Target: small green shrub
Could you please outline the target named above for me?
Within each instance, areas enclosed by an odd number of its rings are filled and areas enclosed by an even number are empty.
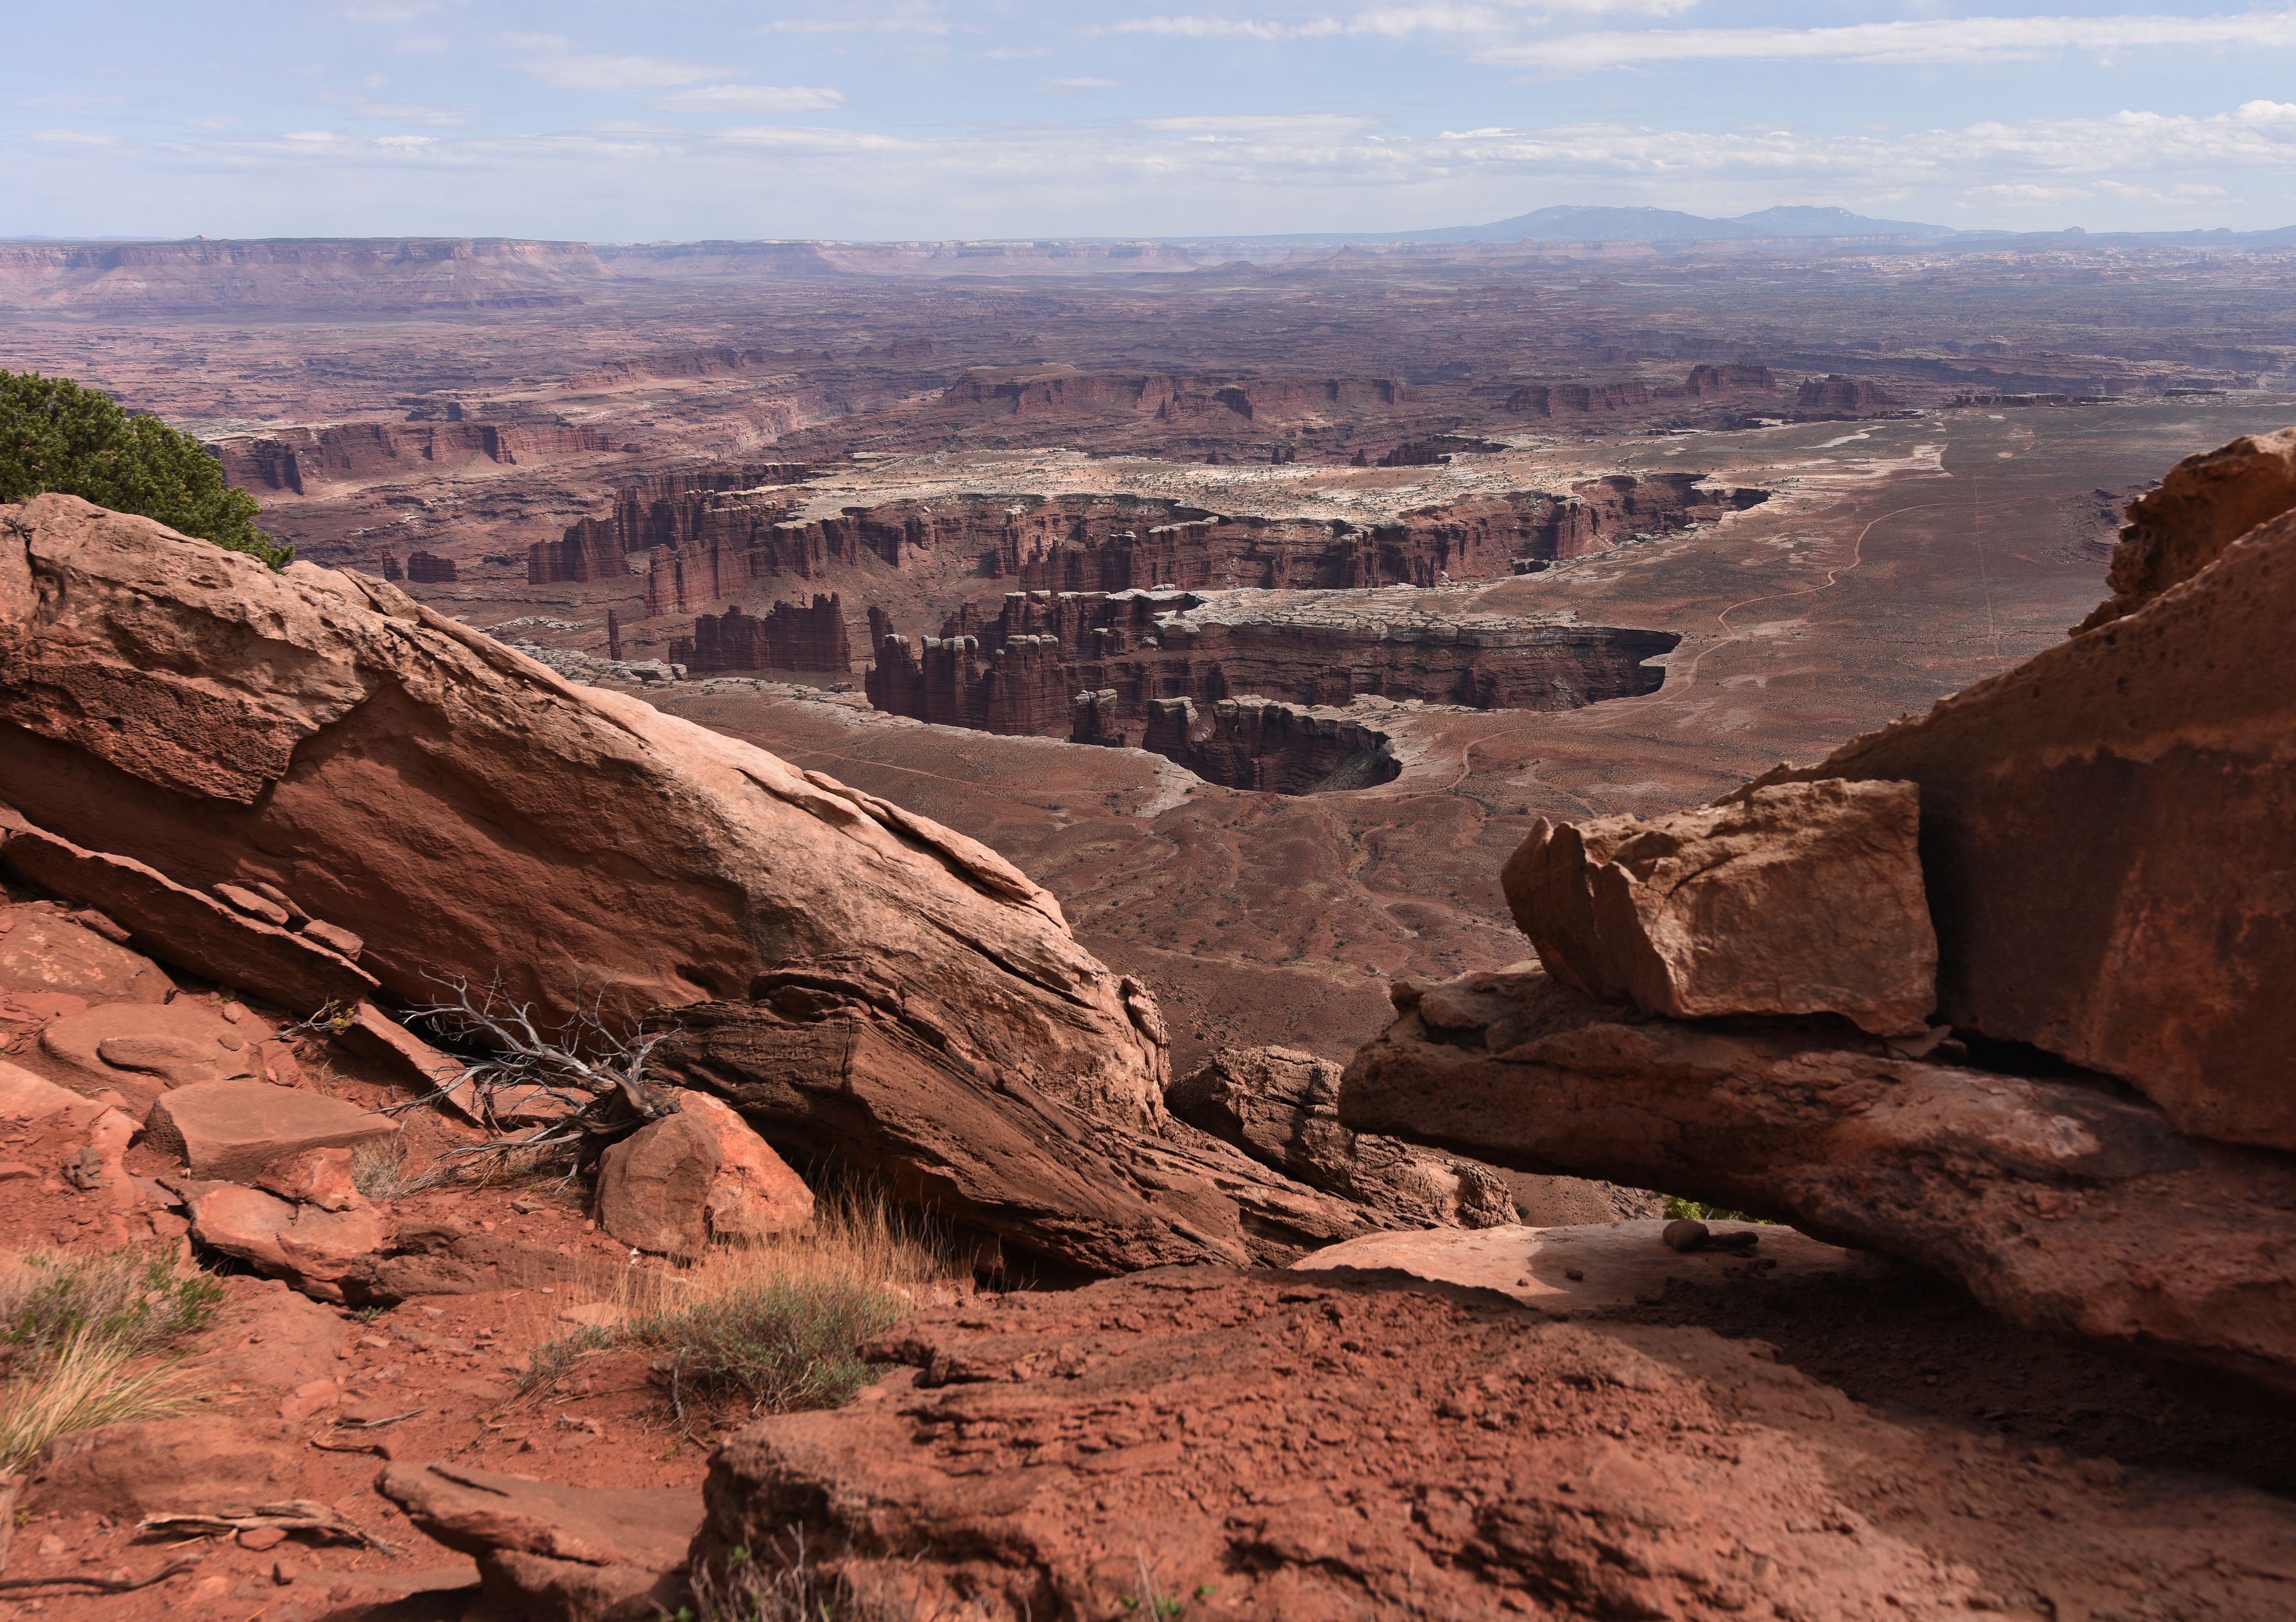
[[[793,1277],[764,1282],[636,1321],[622,1330],[622,1340],[658,1352],[674,1389],[742,1398],[757,1413],[834,1406],[849,1397],[870,1376],[858,1349],[862,1342],[892,1326],[906,1308],[891,1293],[843,1279]]]
[[[261,511],[252,495],[226,484],[219,463],[194,438],[149,415],[130,415],[108,396],[67,379],[0,371],[0,503],[19,503],[48,491],[76,496],[106,508],[152,518],[174,529],[258,558],[276,570],[292,559],[293,547],[276,545],[254,524]]]
[[[1709,1222],[1717,1221],[1734,1221],[1774,1225],[1769,1220],[1751,1216],[1743,1212],[1669,1195],[1665,1197],[1664,1215],[1667,1220],[1687,1219]]]
[[[90,1338],[134,1356],[154,1351],[205,1326],[225,1294],[219,1283],[204,1272],[178,1275],[167,1257],[148,1252],[125,1250],[93,1257],[26,1256],[0,1266],[0,1322],[20,1364],[43,1365],[76,1338]]]

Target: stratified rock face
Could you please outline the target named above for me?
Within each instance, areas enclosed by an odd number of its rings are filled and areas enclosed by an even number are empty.
[[[1299,1181],[1390,1215],[1402,1225],[1488,1227],[1513,1222],[1516,1212],[1505,1183],[1484,1167],[1392,1140],[1353,1133],[1339,1124],[1336,1110],[1341,1068],[1302,1051],[1274,1048],[1222,1050],[1197,1071],[1170,1085],[1165,1100],[1175,1114]]]
[[[704,1583],[723,1584],[735,1548],[769,1577],[802,1550],[817,1593],[850,1594],[837,1614],[978,1619],[1219,1615],[1328,1622],[1378,1618],[1836,1618],[1966,1615],[2003,1593],[2046,1593],[2061,1614],[2139,1613],[2169,1568],[2195,1614],[2261,1620],[2284,1607],[2284,1554],[2296,1513],[2269,1495],[2235,1491],[2198,1505],[2183,1480],[2136,1474],[2103,1486],[2092,1462],[1978,1448],[1964,1429],[1877,1412],[1807,1378],[1757,1346],[1699,1331],[1553,1322],[1492,1296],[1333,1274],[1246,1275],[1210,1268],[1166,1271],[1063,1293],[1020,1292],[914,1316],[874,1351],[905,1365],[840,1410],[767,1417],[740,1432],[713,1456],[695,1556]]]
[[[1608,817],[1577,824],[1539,822],[1502,871],[1508,906],[1551,973],[1597,996],[1630,998],[1645,1012],[1681,1018],[1730,1014],[1838,1013],[1880,1035],[1922,1031],[1934,1004],[1937,947],[1928,914],[1917,849],[1918,797],[1909,782],[1795,784],[1755,791],[1734,803],[1656,818]]]
[[[228,482],[245,487],[305,493],[307,485],[367,479],[410,470],[450,467],[478,460],[513,465],[525,457],[611,451],[617,444],[602,430],[556,423],[392,423],[362,422],[287,430],[264,437],[225,438],[214,446]]]
[[[770,486],[688,494],[675,508],[674,522],[585,520],[529,557],[530,581],[605,578],[623,569],[621,552],[649,546],[648,614],[686,613],[750,594],[758,579],[819,577],[827,568],[873,560],[897,568],[920,554],[977,558],[979,572],[1033,592],[1102,593],[1159,588],[1354,589],[1505,577],[1520,560],[1540,563],[1588,554],[1636,535],[1675,532],[1761,503],[1765,490],[1710,487],[1698,472],[1611,476],[1580,482],[1567,492],[1505,491],[1409,511],[1390,523],[1226,514],[1135,496],[898,500],[824,517],[795,517],[803,493]]]
[[[1875,380],[1868,377],[1836,373],[1806,380],[1798,391],[1794,407],[1798,415],[1806,414],[1857,415],[1896,406],[1899,402]]]
[[[1386,593],[1345,592],[1308,597],[1250,590],[1216,593],[1009,594],[996,619],[980,622],[969,610],[949,617],[939,638],[888,637],[878,645],[865,686],[874,708],[916,719],[1004,733],[1072,735],[1077,692],[1113,692],[1113,709],[1103,702],[1096,725],[1144,724],[1156,701],[1187,699],[1204,709],[1232,697],[1331,708],[1365,694],[1477,708],[1566,709],[1659,690],[1665,671],[1648,663],[1679,643],[1674,632],[1582,625],[1569,618],[1430,617],[1400,588]]]
[[[419,550],[410,553],[405,562],[406,577],[410,583],[423,584],[454,583],[458,578],[458,569],[454,560]]]
[[[840,600],[837,594],[816,594],[809,606],[777,601],[767,616],[744,615],[738,605],[729,606],[723,615],[698,617],[691,637],[673,640],[669,656],[671,663],[686,665],[695,674],[776,669],[815,672],[850,672],[850,647]]]
[[[1349,1129],[1411,1138],[1524,1170],[1572,1170],[1788,1219],[1820,1238],[1898,1255],[1958,1281],[2013,1322],[2212,1363],[2296,1390],[2296,1165],[2286,1155],[2196,1142],[2179,1135],[2157,1110],[2081,1081],[2037,1080],[1903,1056],[1909,1050],[1848,1032],[1837,1022],[1769,1019],[1681,1022],[1648,1017],[1626,1002],[1601,1002],[1526,966],[1423,987],[1398,986],[1398,1020],[1354,1058],[1342,1079],[1338,1118]]]
[[[2159,486],[2132,502],[2107,577],[2115,595],[2091,614],[2080,628],[2090,629],[2132,612],[2215,561],[2229,545],[2255,528],[2296,506],[2296,427],[2267,435],[2241,438],[2213,452],[2187,458],[2172,468]]]
[[[615,489],[611,516],[581,520],[569,527],[559,542],[534,542],[529,552],[529,584],[613,578],[627,573],[626,554],[662,545],[676,545],[701,538],[712,504],[708,498],[719,493],[797,483],[811,472],[802,464],[770,463],[697,468],[659,474]]]
[[[1054,899],[985,847],[827,778],[611,692],[571,686],[537,663],[371,579],[297,563],[284,572],[68,497],[47,496],[0,513],[0,749],[11,798],[35,823],[71,828],[94,848],[70,859],[141,863],[171,904],[185,894],[249,930],[283,932],[207,895],[217,882],[275,891],[361,938],[363,964],[404,1002],[436,1001],[440,976],[490,983],[554,1025],[603,995],[608,1016],[668,1015],[684,1029],[665,1060],[732,1102],[792,1159],[838,1161],[882,1174],[898,1192],[1078,1268],[1103,1272],[1176,1260],[1282,1260],[1370,1226],[1349,1204],[1291,1183],[1168,1116],[1162,1102],[1167,1041],[1152,997],[1077,946]],[[12,832],[2,857],[49,843]]]
[[[1765,780],[1887,779],[1920,785],[1923,867],[1939,945],[1939,1010],[1956,1028],[2031,1044],[2132,1083],[2189,1134],[2296,1151],[2296,665],[2285,628],[2296,620],[2296,514],[2284,514],[2226,547],[2214,561],[2133,612],[2064,643],[1912,718],[1849,743],[1821,764]],[[2284,463],[2259,457],[2259,479],[2284,479]],[[2213,507],[2190,516],[2205,531]]]

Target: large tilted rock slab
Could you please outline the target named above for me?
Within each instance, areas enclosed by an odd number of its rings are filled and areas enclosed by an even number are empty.
[[[218,882],[283,896],[362,938],[361,966],[403,1004],[436,1001],[441,977],[493,982],[549,1023],[603,995],[607,1014],[667,1013],[690,1028],[675,1062],[739,1106],[793,1163],[834,1159],[873,1168],[955,1216],[1091,1272],[1162,1261],[1282,1259],[1367,1226],[1345,1203],[1300,1187],[1171,1120],[1161,1102],[1167,1045],[1152,998],[1076,945],[1054,899],[987,848],[889,804],[624,696],[582,687],[373,579],[299,563],[283,571],[67,496],[0,509],[0,738],[6,797],[31,823],[204,894]]]
[[[1399,1141],[1351,1133],[1339,1124],[1336,1109],[1341,1067],[1299,1050],[1273,1048],[1221,1050],[1198,1069],[1167,1088],[1166,1101],[1176,1115],[1285,1175],[1383,1215],[1390,1225],[1489,1227],[1514,1221],[1514,1205],[1505,1183],[1488,1169]]]
[[[1936,944],[1922,886],[1918,795],[1911,783],[1829,782],[1763,788],[1733,802],[1644,820],[1621,815],[1560,825],[1541,820],[1504,867],[1501,882],[1512,913],[1552,973],[1598,996],[1630,998],[1645,1012],[1679,1018],[1747,1013],[1840,1013],[1868,1031],[1898,1035],[1923,1030],[1935,1002]]]
[[[141,946],[180,968],[278,1003],[301,1013],[314,1013],[331,1002],[355,1002],[375,989],[374,979],[328,945],[241,912],[208,895],[174,881],[144,862],[88,849],[48,828],[37,825],[9,806],[0,804],[0,863],[19,879],[97,909],[121,922]],[[0,778],[0,785],[12,793],[14,781]],[[84,807],[78,821],[90,821]]]
[[[217,1080],[180,1086],[160,1095],[145,1120],[145,1137],[152,1147],[179,1158],[192,1176],[251,1184],[276,1162],[308,1150],[350,1147],[390,1137],[398,1128],[389,1117],[366,1111],[351,1103],[311,1091],[257,1081]]]
[[[2296,1390],[2296,1162],[2283,1154],[2188,1140],[2156,1109],[2077,1080],[2038,1080],[1895,1056],[1890,1045],[1806,1020],[1669,1021],[1593,998],[1528,966],[1398,992],[1406,1007],[1387,1033],[1358,1052],[1343,1079],[1339,1115],[1356,1130],[1402,1134],[1505,1165],[1603,1176],[1782,1218],[1829,1241],[1885,1251],[1959,1280],[1988,1306],[2018,1323],[2212,1363]]]
[[[2057,1616],[2140,1615],[2168,1583],[2192,1615],[2261,1620],[2282,1613],[2294,1508],[2268,1495],[2062,1456],[1981,1446],[1965,1428],[1878,1411],[1803,1375],[1759,1346],[1693,1329],[1551,1322],[1499,1297],[1368,1276],[1171,1269],[1063,1292],[1019,1292],[912,1317],[878,1351],[905,1365],[840,1410],[763,1418],[713,1455],[695,1566],[703,1584],[723,1584],[735,1548],[769,1573],[802,1558],[838,1614],[1012,1621],[1169,1615],[1357,1622],[1365,1618],[1855,1618],[1962,1617],[2027,1606],[2003,1595],[2046,1594]]]
[[[1819,764],[1763,781],[1892,780],[1919,784],[1922,863],[1939,945],[1939,1012],[1956,1028],[2038,1046],[2135,1085],[2186,1133],[2294,1151],[2296,1147],[2296,512],[2268,521],[2131,613],[2078,635],[1909,719],[1850,742]]]

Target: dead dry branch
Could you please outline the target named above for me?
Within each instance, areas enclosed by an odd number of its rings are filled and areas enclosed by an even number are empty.
[[[323,1502],[297,1500],[207,1512],[150,1515],[138,1523],[137,1533],[225,1536],[245,1531],[270,1528],[358,1544],[388,1554],[396,1552],[395,1546],[358,1527]]]
[[[437,980],[449,994],[441,1002],[409,1010],[408,1020],[424,1021],[445,1036],[487,1050],[437,1089],[399,1108],[454,1100],[489,1133],[488,1142],[447,1151],[451,1157],[484,1165],[566,1161],[570,1171],[587,1168],[608,1144],[675,1111],[675,1105],[650,1071],[654,1052],[675,1034],[671,1028],[618,1028],[606,1018],[603,994],[553,1031],[537,1025],[530,1005],[512,1001],[498,978],[480,989],[458,977]]]

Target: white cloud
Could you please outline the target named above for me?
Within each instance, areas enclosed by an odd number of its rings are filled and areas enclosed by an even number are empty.
[[[1119,81],[1105,78],[1086,76],[1045,79],[1037,86],[1039,90],[1054,93],[1078,93],[1118,87]]]
[[[35,132],[33,139],[49,145],[66,146],[108,147],[119,145],[119,137],[111,134],[65,128],[51,128]]]
[[[518,64],[526,72],[559,89],[610,93],[686,86],[723,75],[724,69],[644,56],[578,53],[564,36],[544,34],[506,36],[506,44],[523,55]]]
[[[678,91],[653,102],[653,107],[664,111],[705,113],[791,113],[827,111],[845,106],[847,97],[839,90],[824,87],[716,85]]]
[[[1536,42],[1491,45],[1479,54],[1488,61],[1560,72],[1580,72],[1669,62],[1718,61],[1823,61],[1887,64],[1976,64],[2029,58],[2065,51],[2106,53],[2210,48],[2286,49],[2296,45],[2296,12],[2194,17],[2171,15],[1979,17],[1874,22],[1814,29],[1750,28],[1587,32]]]

